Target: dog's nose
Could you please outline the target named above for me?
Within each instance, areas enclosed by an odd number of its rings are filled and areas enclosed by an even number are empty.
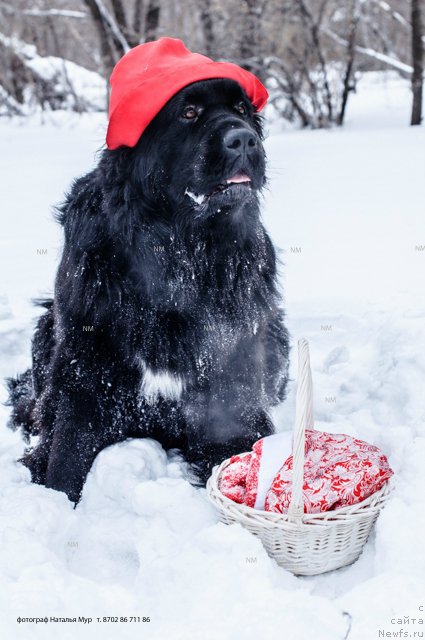
[[[255,135],[250,131],[245,128],[237,128],[235,129],[231,129],[224,134],[223,140],[225,149],[232,155],[236,156],[243,155],[248,155],[256,149],[257,143]]]

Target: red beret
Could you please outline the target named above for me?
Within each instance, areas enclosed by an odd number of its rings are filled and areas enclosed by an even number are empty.
[[[111,90],[109,109],[109,122],[106,140],[107,147],[112,150],[124,145],[133,148],[147,126],[171,98],[184,87],[194,82],[212,78],[226,78],[234,80],[244,89],[255,109],[259,112],[265,105],[268,98],[267,90],[255,75],[234,64],[226,62],[216,62],[205,56],[189,51],[180,39],[164,37],[158,40],[137,46],[124,55],[116,65],[110,78]]]

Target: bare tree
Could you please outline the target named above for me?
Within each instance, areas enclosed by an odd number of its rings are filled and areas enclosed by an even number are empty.
[[[145,28],[144,41],[147,42],[152,41],[156,39],[159,24],[160,14],[160,0],[150,0],[147,9],[145,23]]]
[[[143,0],[135,0],[134,6],[133,19],[133,31],[138,34],[141,33],[142,26],[143,4]]]
[[[351,17],[348,34],[347,55],[347,59],[346,68],[343,79],[343,88],[339,113],[337,119],[337,123],[340,127],[343,125],[349,96],[350,92],[354,90],[355,86],[353,82],[353,76],[356,51],[355,47],[356,43],[357,30],[361,14],[360,11],[360,4],[359,0],[353,0],[351,8]]]
[[[332,56],[333,51],[329,44],[329,39],[325,33],[325,27],[332,14],[329,5],[329,0],[321,0],[317,2],[309,0],[297,0],[284,6],[285,10],[282,14],[289,28],[284,48],[278,55],[266,56],[267,69],[272,80],[279,88],[276,105],[280,105],[284,97],[283,106],[276,106],[284,118],[300,122],[302,126],[319,127],[329,126],[335,122],[340,110],[339,106],[341,94],[342,79],[336,80],[335,76],[342,73],[342,64],[336,65]],[[351,80],[351,70],[348,71],[347,89]]]
[[[211,0],[199,0],[201,26],[204,38],[204,48],[206,55],[210,56],[210,57],[215,55],[216,45],[214,31],[214,23],[216,16],[213,9]]]
[[[420,0],[411,0],[411,18],[412,40],[412,60],[413,64],[412,83],[413,100],[411,118],[411,125],[419,125],[422,120],[422,105],[423,83],[423,40],[421,14],[421,5]]]
[[[316,19],[309,9],[307,3],[303,0],[296,0],[300,13],[302,22],[306,28],[306,32],[309,36],[310,43],[315,53],[317,59],[319,72],[321,76],[321,81],[323,84],[323,95],[327,113],[327,122],[333,122],[333,100],[328,78],[328,67],[326,63],[325,56],[321,39],[320,29],[327,5],[327,0],[322,0]]]
[[[25,44],[35,44],[38,57],[53,56],[64,59],[61,90],[69,85],[69,105],[86,104],[65,79],[73,75],[71,61],[98,73],[107,81],[116,62],[128,50],[142,42],[151,41],[163,33],[181,37],[190,49],[199,51],[215,58],[233,61],[255,73],[269,89],[271,101],[282,118],[310,127],[324,127],[344,123],[348,103],[359,73],[370,70],[393,69],[406,78],[411,78],[413,94],[412,123],[420,123],[421,114],[423,59],[423,36],[420,7],[424,0],[241,0],[237,3],[230,0],[71,0],[0,0],[0,19],[4,36],[11,38],[16,36]],[[50,89],[32,75],[31,70],[24,73],[22,65],[30,67],[25,60],[17,61],[16,52],[0,56],[0,94],[7,111],[16,111],[25,95],[43,94]],[[41,102],[49,108],[66,104],[66,100],[44,96]],[[14,88],[15,79],[20,86]]]
[[[110,36],[110,31],[106,25],[98,4],[95,0],[83,0],[87,7],[90,13],[99,38],[100,46],[100,54],[103,76],[104,74],[108,78],[118,58],[115,47]]]
[[[262,21],[268,0],[243,0],[242,6],[244,11],[243,16],[243,28],[241,32],[240,55],[240,64],[250,71],[256,74],[264,83],[266,79],[263,65],[264,59],[262,54],[264,46],[264,42],[262,30]]]

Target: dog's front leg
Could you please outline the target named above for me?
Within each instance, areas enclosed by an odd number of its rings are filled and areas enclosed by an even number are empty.
[[[78,502],[87,475],[96,456],[103,448],[126,438],[135,420],[136,409],[131,376],[122,371],[117,371],[92,353],[92,357],[79,360],[73,359],[68,367],[62,369],[60,375],[62,385],[56,408],[54,426],[45,482],[46,486],[66,493],[71,501]]]
[[[237,393],[225,394],[204,394],[198,393],[186,407],[187,433],[187,447],[184,453],[186,458],[193,466],[196,474],[202,483],[206,482],[214,465],[219,464],[225,459],[236,454],[251,450],[252,444],[257,440],[274,432],[274,426],[267,412],[257,403],[250,402],[241,391],[239,399]]]

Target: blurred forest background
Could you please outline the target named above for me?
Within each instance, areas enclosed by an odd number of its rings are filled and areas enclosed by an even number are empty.
[[[217,59],[231,60],[256,73],[268,87],[273,105],[278,116],[299,126],[316,128],[343,124],[348,100],[363,72],[390,69],[409,79],[412,87],[411,124],[421,124],[422,101],[425,0],[7,0],[0,0],[0,116],[26,115],[38,110],[102,111],[106,108],[108,96],[108,79],[115,62],[131,47],[166,35],[181,38],[189,48]]]

